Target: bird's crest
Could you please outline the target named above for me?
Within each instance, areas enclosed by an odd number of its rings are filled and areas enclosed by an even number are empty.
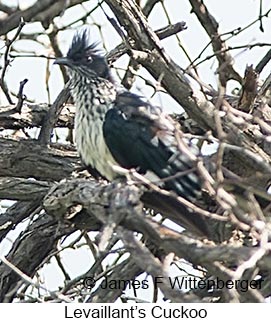
[[[96,57],[104,57],[105,55],[103,50],[100,46],[100,42],[91,42],[90,39],[90,33],[89,28],[85,27],[86,28],[79,29],[75,34],[73,38],[72,43],[67,54],[68,58],[73,60],[74,61],[87,61],[91,60]]]

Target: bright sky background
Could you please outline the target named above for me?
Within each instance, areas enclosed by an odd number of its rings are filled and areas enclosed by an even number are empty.
[[[8,85],[17,93],[20,79],[28,78],[29,80],[25,88],[25,92],[28,97],[34,99],[38,102],[46,102],[48,99],[44,84],[46,63],[44,59],[38,58],[19,58],[14,61],[7,75]],[[259,0],[230,0],[226,1],[206,0],[205,2],[210,11],[219,23],[221,33],[232,30],[238,27],[243,27],[257,18],[259,13]],[[198,21],[195,15],[190,14],[191,7],[188,0],[167,0],[165,4],[171,20],[173,23],[185,21],[188,29],[178,34],[182,43],[193,60],[199,54],[209,40],[205,32]],[[259,42],[271,43],[270,37],[271,23],[271,18],[263,18],[264,34],[259,29],[259,22],[228,42],[229,46]],[[231,52],[236,62],[235,66],[238,72],[243,76],[246,64],[252,64],[256,65],[260,59],[267,51],[270,47],[262,47],[251,50],[236,50]],[[100,10],[93,14],[89,20],[100,24],[103,28],[103,33],[108,49],[112,49],[120,42],[120,38]],[[170,37],[162,42],[169,54],[182,67],[188,67],[188,61],[176,42],[176,38]],[[218,83],[214,73],[216,69],[215,58],[201,65],[199,70],[202,80],[206,83],[211,83],[214,87]],[[56,97],[63,85],[58,66],[51,66],[50,90],[52,100]],[[160,4],[157,4],[149,19],[151,26],[155,29],[166,26],[168,23],[162,8]],[[79,16],[85,12],[80,5],[54,21],[58,26],[62,26],[74,20],[74,17]],[[162,101],[164,107],[169,111],[180,111],[180,107],[170,98],[166,95],[160,94],[155,96],[154,100],[156,104],[161,103],[161,97],[166,100],[167,105]],[[33,46],[33,42],[20,41],[16,44],[16,48],[25,48],[25,46],[39,54],[53,54],[38,45]],[[60,34],[61,46],[65,53],[71,41],[72,34],[68,32],[64,32]],[[26,25],[23,30],[25,32],[32,32],[35,30],[41,30],[40,23]],[[34,0],[23,0],[19,2],[22,9],[34,2]],[[122,59],[115,63],[115,67],[125,68],[126,59]],[[263,13],[269,8],[270,4],[269,0],[263,1]],[[84,4],[84,8],[91,8],[95,5],[96,1],[90,1]],[[147,97],[153,94],[152,89],[147,87],[144,92]],[[141,88],[144,87],[144,82],[140,78],[136,86]],[[93,31],[94,40],[99,39],[97,36],[97,30],[94,26]],[[269,73],[270,67],[270,65],[264,71],[263,78]],[[141,74],[151,79],[151,76],[141,71]],[[15,3],[18,1],[10,0],[6,0],[6,3]],[[46,42],[46,38],[41,36],[40,39]],[[203,57],[209,53],[211,51],[206,51]],[[238,84],[230,84],[234,87]],[[108,8],[105,4],[103,8]]]
[[[10,89],[17,93],[20,81],[28,77],[29,81],[25,87],[25,94],[38,102],[48,102],[45,84],[46,60],[39,58],[17,58],[9,69],[6,79]],[[207,7],[219,23],[221,34],[239,27],[243,27],[256,20],[259,14],[259,0],[204,0]],[[166,0],[165,5],[173,23],[185,21],[188,29],[179,34],[182,43],[193,60],[199,54],[209,40],[205,32],[195,16],[190,14],[191,7],[188,0]],[[241,34],[227,42],[229,46],[259,42],[271,43],[271,14],[269,18],[263,18],[264,34],[260,31],[258,22]],[[236,62],[235,66],[238,72],[243,76],[246,65],[256,64],[271,47],[263,47],[250,50],[237,50],[231,52]],[[90,262],[89,253],[82,247],[80,250],[67,251],[69,255],[64,262],[72,276],[83,273],[88,267]],[[120,38],[99,9],[91,18],[102,25],[106,44],[108,49],[112,49],[120,42]],[[175,37],[162,41],[168,53],[183,68],[188,67],[188,61],[178,46]],[[52,102],[64,85],[58,66],[51,65],[50,69],[51,73],[50,82],[50,89]],[[199,69],[202,80],[206,83],[210,83],[216,88],[217,80],[214,74],[216,67],[213,59],[205,63]],[[55,264],[49,264],[45,266],[44,274],[48,288],[57,288],[63,276],[57,272]],[[160,3],[152,13],[149,20],[152,27],[156,29],[166,26],[168,23]],[[160,104],[168,111],[181,111],[179,105],[166,94],[158,94],[151,100],[156,104]],[[74,20],[74,17],[82,15],[85,11],[79,6],[55,20],[58,26],[62,26]],[[28,48],[39,54],[52,54],[41,46],[35,45],[31,42],[21,41],[16,44],[16,48]],[[60,34],[61,48],[66,51],[71,41],[72,33],[64,32]],[[143,81],[139,79],[134,88],[135,92],[144,87],[143,93],[148,97],[152,96],[153,90],[145,86]],[[22,31],[26,32],[41,31],[40,23],[26,25]],[[28,0],[19,1],[21,8],[25,8],[36,1]],[[271,6],[270,0],[264,0],[263,5],[263,12],[267,11]],[[128,62],[126,58],[116,62],[115,66],[125,68],[124,62]],[[265,69],[261,76],[263,78],[270,74],[270,63]],[[85,8],[92,8],[97,1],[91,1],[84,4]],[[6,4],[17,4],[16,0],[5,0]],[[0,252],[4,254],[11,245],[7,240],[6,245],[7,249]],[[151,79],[148,73],[141,71],[141,75]],[[8,234],[13,241],[15,233]],[[39,40],[48,41],[42,35]],[[210,51],[205,51],[204,56],[210,54]],[[237,85],[232,83],[232,88]],[[95,27],[92,33],[96,33]]]

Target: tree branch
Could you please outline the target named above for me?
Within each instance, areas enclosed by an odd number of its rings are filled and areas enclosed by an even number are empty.
[[[87,1],[88,0],[72,0],[68,2],[65,0],[45,0],[41,1],[37,1],[30,7],[24,10],[17,10],[13,13],[5,18],[0,20],[0,35],[6,34],[10,31],[17,27],[22,19],[26,22],[34,21],[38,21],[42,22],[51,21],[54,17],[59,15],[66,8],[71,7],[77,4]]]
[[[53,104],[50,108],[44,120],[44,123],[40,131],[38,139],[39,141],[42,145],[46,145],[50,143],[52,130],[58,118],[62,108],[64,104],[68,99],[70,96],[70,92],[69,88],[70,86],[70,82],[66,82],[64,89],[61,91]]]
[[[49,182],[33,180],[34,179],[26,179],[14,177],[0,177],[0,199],[4,199],[24,201],[30,201],[34,199],[38,199],[46,194],[51,185]]]
[[[15,173],[17,177],[28,178],[34,178],[47,181],[56,180],[56,181],[70,176],[75,167],[80,165],[79,158],[73,148],[66,146],[66,150],[60,149],[55,146],[47,148],[41,146],[34,140],[18,140],[4,139],[0,137],[0,148],[1,152],[0,159],[0,176],[13,177]]]
[[[47,104],[34,104],[24,103],[21,108],[21,112],[19,113],[15,110],[13,105],[5,106],[0,107],[0,129],[15,129],[15,130],[27,128],[40,127],[44,124],[44,120],[46,119],[50,106]],[[55,127],[63,127],[73,129],[74,125],[75,106],[73,105],[66,104],[61,111],[55,124]]]
[[[55,250],[57,241],[64,235],[66,235],[74,231],[74,228],[68,227],[63,224],[59,224],[49,216],[44,214],[30,225],[23,235],[19,236],[13,246],[6,259],[24,273],[32,278],[36,270],[42,262],[49,254]],[[9,267],[2,262],[0,265],[0,302],[11,302],[14,296],[23,282],[22,278]]]
[[[218,31],[219,26],[217,22],[213,16],[212,16],[202,0],[189,0],[192,7],[192,12],[194,12],[199,20],[201,24],[209,36],[212,43],[213,50],[216,54],[219,64],[218,72],[219,74],[221,85],[225,86],[227,81],[231,79],[238,81],[240,83],[242,83],[242,78],[234,69],[232,65],[233,60],[230,54],[224,51],[226,47],[225,42],[221,38]]]

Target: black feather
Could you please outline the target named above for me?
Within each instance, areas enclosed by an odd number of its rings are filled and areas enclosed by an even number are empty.
[[[86,27],[87,28],[82,28],[77,31],[74,35],[72,41],[72,43],[68,51],[67,56],[68,58],[73,60],[74,61],[78,61],[82,62],[82,58],[84,60],[86,59],[100,57],[104,57],[105,55],[103,50],[100,46],[100,42],[91,42],[90,37],[89,29]]]
[[[105,141],[111,153],[117,162],[124,168],[136,168],[139,172],[144,173],[148,171],[153,171],[160,179],[166,179],[164,183],[164,187],[168,189],[173,190],[181,196],[188,199],[193,202],[199,198],[201,193],[201,179],[195,170],[193,170],[194,163],[185,153],[178,150],[175,137],[173,132],[166,128],[166,124],[161,124],[162,120],[159,117],[161,113],[161,109],[145,102],[138,96],[129,92],[123,92],[118,95],[113,109],[109,110],[106,115],[103,130]],[[167,178],[183,172],[184,174],[169,180]],[[156,133],[154,129],[159,129]]]
[[[86,70],[90,70],[96,73],[97,76],[100,77],[111,80],[112,77],[103,48],[101,47],[99,42],[91,42],[90,37],[89,29],[87,28],[82,28],[77,31],[74,36],[70,47],[67,54],[67,58],[71,61],[74,67],[79,66],[84,66]]]

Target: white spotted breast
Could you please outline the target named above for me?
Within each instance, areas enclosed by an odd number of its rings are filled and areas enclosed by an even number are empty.
[[[105,81],[103,89],[107,93],[101,97],[99,93],[100,89],[95,90],[95,84],[92,86],[83,85],[83,90],[79,84],[89,84],[93,81],[88,79],[88,82],[80,81],[71,88],[72,95],[75,101],[76,108],[75,121],[75,138],[77,149],[83,161],[86,165],[96,169],[106,178],[109,180],[113,180],[117,174],[112,170],[112,165],[118,165],[108,148],[105,142],[103,132],[103,125],[106,112],[112,107],[112,103],[116,97],[116,93],[112,85]]]

